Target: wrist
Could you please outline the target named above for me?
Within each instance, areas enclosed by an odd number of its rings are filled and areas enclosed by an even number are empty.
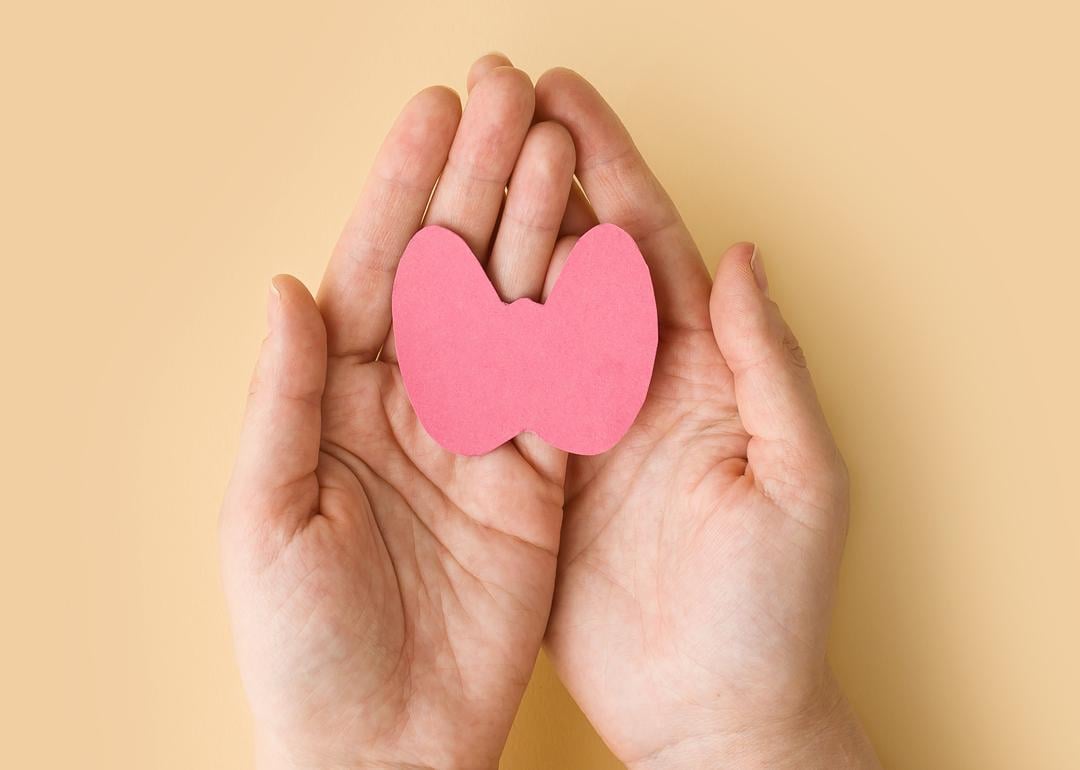
[[[684,737],[674,739],[649,755],[626,763],[630,770],[675,770],[720,766],[732,770],[767,767],[771,770],[879,770],[880,766],[875,753],[848,701],[830,676],[820,696],[796,712],[783,716],[752,714],[724,720],[723,724],[700,732],[688,731]]]

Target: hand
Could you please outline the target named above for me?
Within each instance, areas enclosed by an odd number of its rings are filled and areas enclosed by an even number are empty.
[[[552,123],[533,124],[534,90],[525,74],[487,56],[475,65],[469,81],[473,89],[463,116],[457,94],[445,88],[427,89],[408,102],[377,156],[368,183],[331,259],[316,303],[301,283],[290,277],[275,278],[269,306],[269,331],[257,363],[237,461],[221,516],[223,570],[241,671],[254,714],[259,762],[263,768],[495,767],[544,635],[553,589],[562,510],[565,455],[527,435],[483,457],[459,457],[440,449],[420,426],[402,387],[390,333],[390,294],[397,259],[422,221],[451,227],[470,244],[505,299],[540,295],[572,181],[574,148],[566,129]]]
[[[612,750],[632,767],[873,767],[877,763],[831,674],[825,656],[830,612],[848,516],[848,483],[845,468],[819,406],[798,344],[768,294],[763,262],[750,243],[737,245],[724,254],[712,285],[690,234],[610,107],[589,84],[568,70],[553,70],[537,82],[537,115],[567,126],[577,149],[577,174],[599,219],[620,225],[636,239],[652,271],[659,311],[660,345],[648,398],[633,428],[613,450],[596,457],[572,457],[567,471],[565,515],[556,593],[548,635],[550,653],[561,679]],[[579,196],[566,215],[580,233],[597,220]]]

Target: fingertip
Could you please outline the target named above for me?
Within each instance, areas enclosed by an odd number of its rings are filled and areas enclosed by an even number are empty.
[[[757,285],[754,278],[753,265],[758,248],[754,242],[739,242],[729,247],[721,257],[718,263],[713,288],[714,298],[718,293],[729,294],[734,291],[743,292],[756,289]]]
[[[405,103],[391,127],[375,160],[375,169],[379,177],[385,179],[398,179],[406,175],[423,178],[425,186],[429,177],[433,186],[438,173],[431,163],[436,163],[440,172],[462,116],[462,101],[456,90],[444,85],[432,85],[416,93]],[[425,159],[426,163],[416,164],[417,159]]]
[[[470,67],[467,76],[467,89],[470,93],[476,85],[488,74],[493,70],[499,67],[508,67],[513,66],[511,60],[503,53],[497,51],[493,51],[479,57]]]
[[[303,287],[303,285],[298,279],[291,275],[282,273],[274,275],[271,279],[271,290],[276,296],[282,297],[285,292],[294,291],[297,284]]]
[[[452,134],[456,128],[462,113],[462,101],[457,91],[445,85],[434,85],[425,88],[417,93],[407,102],[398,119],[398,125],[412,125],[425,132],[432,132],[436,135]]]
[[[276,283],[280,276],[273,276],[270,281],[268,288],[267,311],[267,323],[269,327],[273,328],[276,311],[280,304],[281,296],[281,292]]]
[[[528,103],[528,107],[531,112],[535,99],[535,94],[532,80],[524,71],[512,66],[503,65],[492,68],[474,88],[473,98],[489,92],[495,92],[504,98],[513,97]]]
[[[585,79],[578,73],[574,70],[563,66],[559,66],[548,69],[544,72],[537,81],[536,86],[538,90],[542,89],[546,92],[557,89],[568,84],[586,83]]]
[[[576,160],[576,153],[573,141],[568,130],[562,125],[553,121],[544,121],[533,125],[527,136],[521,154],[523,158],[528,152],[528,160],[534,166],[541,169],[546,177],[552,181],[561,183],[572,175]]]
[[[270,284],[271,294],[275,300],[283,305],[287,304],[291,305],[297,302],[303,302],[305,298],[314,306],[314,301],[306,286],[297,278],[289,274],[275,274],[271,279]]]
[[[565,91],[560,86],[573,72],[560,66],[546,71],[537,79],[534,89],[536,94],[538,119],[546,120],[551,118],[552,112],[552,103],[555,97]]]
[[[757,248],[756,244],[752,242],[737,242],[728,248],[721,257],[718,267],[718,273],[728,265],[735,269],[739,269],[744,267],[748,270]]]
[[[433,185],[438,174],[428,168],[436,164],[441,169],[458,127],[462,113],[461,100],[457,92],[446,86],[436,85],[427,87],[413,96],[405,105],[387,136],[375,162],[374,172],[381,179],[409,179],[409,183],[426,184],[429,177]],[[410,179],[419,176],[423,181]]]
[[[286,295],[291,291],[291,282],[296,281],[292,276],[285,274],[277,274],[270,279],[267,306],[267,324],[271,331],[279,324],[282,313],[282,308]]]
[[[546,120],[569,113],[575,113],[589,108],[587,101],[592,98],[603,100],[600,95],[588,80],[574,70],[564,67],[556,67],[545,71],[537,81],[535,87],[538,119]]]
[[[566,127],[560,123],[555,121],[541,121],[533,125],[533,130],[538,132],[542,136],[546,142],[550,142],[554,148],[572,156],[574,152],[574,147],[571,135]]]
[[[722,257],[717,270],[718,280],[722,275],[730,281],[733,277],[738,277],[740,283],[746,284],[747,275],[751,278],[753,284],[764,297],[769,297],[769,284],[765,269],[764,258],[761,248],[756,243],[746,242],[740,242],[729,248]]]
[[[309,347],[325,346],[325,326],[316,302],[311,293],[300,280],[290,274],[277,274],[270,280],[270,322],[272,330],[276,327],[282,328],[289,332],[295,329]]]
[[[514,129],[521,130],[516,139],[518,152],[529,127],[534,121],[535,95],[531,79],[525,72],[511,66],[499,66],[491,70],[473,89],[469,95],[468,104],[461,118],[461,126],[454,140],[455,149],[473,143],[470,151],[486,157],[497,153],[487,143],[508,135]],[[480,141],[481,147],[474,146]]]
[[[417,92],[410,101],[410,104],[430,104],[439,105],[443,104],[450,105],[456,104],[460,108],[461,102],[460,95],[457,90],[449,86],[442,84],[435,84],[426,87]]]
[[[754,275],[753,264],[757,247],[753,242],[739,242],[728,248],[719,261],[710,297],[710,313],[715,336],[722,353],[730,365],[738,366],[754,347],[758,346],[771,325],[767,299],[760,289]]]

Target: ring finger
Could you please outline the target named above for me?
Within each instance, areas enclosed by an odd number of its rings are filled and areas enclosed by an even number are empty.
[[[510,180],[506,199],[487,269],[493,284],[504,301],[512,301],[521,297],[540,298],[545,276],[566,209],[575,167],[574,145],[568,131],[557,123],[545,122],[534,125],[529,131]]]

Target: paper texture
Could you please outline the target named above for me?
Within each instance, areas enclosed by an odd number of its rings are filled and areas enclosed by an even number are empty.
[[[484,454],[524,431],[532,431],[556,447],[578,454],[595,455],[612,447],[630,427],[643,404],[650,381],[657,347],[657,312],[649,270],[632,238],[617,226],[604,223],[589,230],[575,245],[546,304],[526,299],[503,303],[467,244],[452,231],[436,226],[425,227],[412,238],[398,266],[393,292],[393,321],[397,356],[405,388],[423,426],[440,445],[460,455]]]

